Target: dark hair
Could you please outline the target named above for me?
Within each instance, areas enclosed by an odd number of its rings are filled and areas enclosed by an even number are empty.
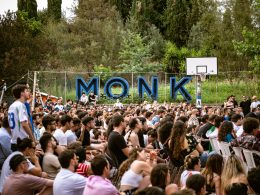
[[[60,119],[61,125],[64,126],[65,126],[67,122],[71,122],[72,121],[72,117],[71,117],[67,115],[63,115]]]
[[[196,175],[192,175],[189,177],[188,178],[186,182],[186,187],[192,189],[196,192],[197,195],[199,195],[201,190],[205,185],[206,184],[206,180],[203,176],[199,174],[194,174]]]
[[[243,117],[239,114],[233,114],[231,117],[231,121],[235,123]]]
[[[165,164],[159,163],[161,164],[157,164],[152,170],[150,176],[151,184],[154,186],[161,187],[159,188],[165,189],[166,185],[167,185],[166,182],[167,176],[169,169],[168,171],[168,166]]]
[[[72,150],[66,150],[64,151],[60,154],[58,158],[60,163],[61,167],[67,169],[65,168],[69,168],[71,159],[73,159],[75,154],[76,153]]]
[[[34,142],[29,138],[25,138],[21,140],[21,138],[17,138],[17,147],[18,151],[25,151],[26,148],[32,148],[33,146],[32,142]]]
[[[120,122],[124,122],[124,117],[121,115],[114,115],[111,120],[112,120],[113,127],[120,127],[118,126],[122,123]]]
[[[200,161],[199,157],[191,155],[187,155],[185,158],[184,163],[186,169],[189,170],[194,170],[195,165],[198,165]]]
[[[233,125],[232,122],[228,121],[224,121],[221,125],[219,129],[218,136],[218,141],[225,141],[226,139],[226,135],[231,133],[233,129]]]
[[[259,194],[260,192],[260,166],[256,167],[258,168],[252,168],[248,173],[247,179],[250,186],[254,191],[254,192]]]
[[[185,116],[180,116],[178,119],[178,120],[183,122],[184,123],[188,121],[188,118]]]
[[[207,178],[209,178],[209,184],[211,184],[213,180],[213,173],[215,173],[219,175],[220,176],[221,176],[223,167],[223,157],[219,154],[215,153],[211,155],[210,155],[208,159],[207,160],[205,168],[202,172],[202,176],[203,175]]]
[[[82,119],[89,113],[84,111],[85,112],[83,112],[81,111],[77,114],[79,119]]]
[[[76,149],[76,154],[79,158],[78,162],[80,163],[84,163],[84,162],[86,159],[86,149],[82,147],[80,147]]]
[[[211,115],[208,120],[211,122],[213,122],[217,116],[218,115]]]
[[[176,192],[175,192],[171,195],[195,195],[195,191],[191,189],[184,189],[180,190]]]
[[[105,157],[104,155],[98,155],[94,157],[91,162],[91,168],[95,176],[96,175],[101,176],[103,174],[104,168],[108,166],[108,162]]]
[[[186,132],[185,126],[184,122],[180,121],[176,121],[174,125],[173,126],[172,133],[171,131],[170,146],[171,152],[174,158],[178,159],[179,158],[182,151],[182,149],[181,148],[184,141],[185,136]],[[183,140],[180,139],[183,138]]]
[[[17,167],[19,166],[21,162],[26,161],[27,161],[25,157],[24,156],[20,154],[17,154],[13,156],[10,160],[9,165],[12,171],[16,171]]]
[[[54,117],[51,115],[45,115],[42,120],[42,124],[46,130],[47,128],[48,124],[49,125],[54,121],[56,121]]]
[[[94,121],[94,118],[90,116],[85,116],[82,120],[82,124],[85,125],[87,125],[90,121]]]
[[[5,128],[9,128],[9,125],[8,118],[9,117],[5,116],[2,121],[2,126]]]
[[[53,136],[51,134],[47,133],[43,135],[42,136],[39,141],[42,149],[45,153],[46,152],[47,146],[48,144],[51,140]]]
[[[164,195],[164,190],[161,189],[161,188],[154,186],[150,187],[147,187],[143,189],[138,190],[133,194],[136,195]]]
[[[159,133],[159,141],[163,144],[167,141],[170,136],[172,130],[173,124],[172,122],[167,122],[161,126],[160,127],[158,131]]]
[[[236,194],[243,195],[247,195],[247,185],[243,183],[233,183],[225,187],[224,192],[225,190],[225,195],[238,195]]]
[[[148,110],[145,114],[145,118],[149,118],[153,113],[149,111]]]
[[[142,124],[143,126],[145,124],[146,120],[144,117],[138,117],[138,118]]]
[[[243,128],[245,133],[252,134],[254,129],[258,129],[259,127],[259,122],[258,120],[254,118],[249,117],[245,119],[243,124]]]
[[[21,93],[25,91],[25,89],[29,89],[28,88],[26,85],[22,84],[18,84],[16,85],[12,88],[12,92],[15,98],[18,99],[21,97]]]
[[[81,120],[79,118],[75,117],[72,119],[74,125],[80,124],[81,122]]]
[[[215,127],[219,128],[224,119],[223,118],[222,116],[216,116],[214,122],[215,122],[214,125]]]
[[[206,123],[207,121],[208,119],[209,121],[209,116],[210,115],[206,114],[202,116],[201,121],[201,122]]]
[[[131,130],[132,129],[133,130],[138,123],[138,120],[140,119],[135,118],[131,118],[129,122],[129,126]]]
[[[156,138],[157,140],[158,134],[157,136],[157,131],[153,129],[152,129],[148,131],[147,135],[153,137],[151,138]]]

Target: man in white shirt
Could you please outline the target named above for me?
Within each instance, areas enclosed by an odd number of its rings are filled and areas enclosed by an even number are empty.
[[[27,111],[24,102],[30,97],[30,93],[29,90],[26,85],[24,85],[18,84],[12,88],[12,92],[16,100],[9,108],[8,111],[8,115],[9,125],[11,129],[12,134],[11,145],[12,150],[14,151],[18,150],[16,148],[17,142],[17,138],[21,138],[22,139],[28,137],[30,137],[34,142],[35,140],[32,131],[29,124]]]
[[[84,93],[86,92],[82,92],[82,97],[81,95],[79,102],[81,103],[79,104],[86,105],[88,102],[88,96]]]
[[[250,109],[252,113],[256,107],[257,109],[257,107],[260,103],[260,101],[257,100],[257,96],[253,96],[252,98],[252,102],[250,106]]]
[[[61,146],[67,146],[67,139],[66,134],[65,134],[67,130],[71,129],[72,123],[72,119],[71,117],[67,115],[63,115],[60,120],[61,124],[61,128],[60,129],[56,129],[53,135]]]
[[[62,98],[60,98],[57,100],[57,104],[55,105],[54,109],[58,111],[63,111],[64,110],[64,106],[62,104]]]
[[[86,178],[83,176],[76,173],[75,174],[75,169],[76,169],[78,165],[78,161],[75,153],[71,150],[65,150],[60,154],[59,159],[62,168],[55,178],[53,188],[53,195],[82,195],[86,184]]]
[[[81,123],[80,119],[75,117],[72,121],[73,125],[72,125],[70,130],[67,130],[65,134],[66,134],[67,139],[67,143],[69,146],[72,142],[73,143],[77,141],[77,137],[75,133],[76,132],[81,128]]]

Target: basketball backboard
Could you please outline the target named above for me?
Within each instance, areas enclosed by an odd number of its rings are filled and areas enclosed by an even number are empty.
[[[186,58],[186,74],[189,75],[199,75],[203,74],[210,75],[215,75],[218,73],[217,62],[217,58],[215,57],[207,57],[197,58],[193,57],[195,58]]]

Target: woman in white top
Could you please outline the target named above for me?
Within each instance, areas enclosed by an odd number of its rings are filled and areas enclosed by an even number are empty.
[[[146,155],[145,150],[134,148],[130,153],[130,155],[128,159],[122,163],[118,170],[117,181],[119,183],[120,191],[124,191],[125,192],[138,189],[142,184],[146,183],[145,185],[146,187],[150,184],[146,181],[149,181],[149,177],[147,178],[150,174],[153,167],[156,163],[156,154],[155,156],[153,155],[149,157],[151,158],[147,158],[147,153]]]
[[[185,157],[185,161],[184,163],[186,170],[185,169],[181,175],[181,187],[185,187],[186,185],[186,180],[192,175],[196,174],[200,174],[200,170],[201,166],[199,157],[193,155],[189,155]]]
[[[140,147],[140,145],[137,133],[142,129],[142,125],[141,121],[137,118],[132,118],[129,122],[129,126],[130,130],[128,131],[124,137],[127,144],[128,145],[134,147]]]

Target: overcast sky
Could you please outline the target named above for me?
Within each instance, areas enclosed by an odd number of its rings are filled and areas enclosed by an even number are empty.
[[[18,10],[17,9],[17,0],[0,0],[0,13],[1,15],[5,13],[5,12],[9,10],[14,11]],[[67,19],[73,15],[70,10],[72,7],[74,0],[63,0],[62,3],[62,9],[66,14]],[[47,0],[37,0],[38,8],[38,10],[43,10],[41,9],[47,8]]]

